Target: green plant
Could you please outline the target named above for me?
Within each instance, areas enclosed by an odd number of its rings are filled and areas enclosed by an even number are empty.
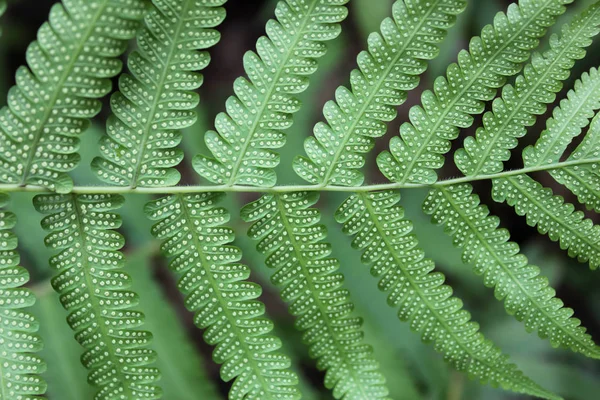
[[[600,228],[574,206],[535,179],[534,173],[547,172],[592,211],[600,209],[599,146],[600,76],[596,68],[582,74],[548,120],[536,143],[523,149],[523,168],[506,169],[504,164],[530,128],[545,113],[600,30],[600,1],[577,13],[550,39],[546,51],[535,50],[571,0],[523,0],[497,15],[422,96],[385,150],[377,156],[377,166],[390,183],[362,185],[368,156],[433,59],[453,24],[467,6],[466,0],[397,0],[378,32],[372,33],[350,76],[350,87],[339,86],[304,145],[305,154],[293,159],[293,168],[307,185],[277,185],[276,169],[294,114],[302,108],[298,96],[307,89],[329,42],[339,36],[348,0],[280,0],[254,50],[244,54],[245,76],[234,81],[234,92],[204,138],[208,153],[194,156],[193,169],[211,185],[180,185],[182,128],[194,128],[203,70],[211,61],[207,49],[219,43],[217,27],[225,18],[224,0],[154,0],[148,6],[141,0],[66,0],[52,8],[49,19],[28,49],[27,65],[19,68],[5,107],[0,112],[0,192],[38,192],[33,201],[47,233],[45,243],[51,250],[52,285],[68,313],[67,321],[84,350],[81,358],[96,399],[157,399],[163,397],[158,364],[177,369],[159,352],[190,347],[182,331],[172,333],[182,346],[162,340],[155,348],[143,314],[166,313],[170,322],[176,320],[147,275],[148,261],[126,262],[119,210],[125,202],[123,195],[161,195],[145,204],[144,213],[155,222],[151,230],[176,277],[185,306],[210,346],[224,382],[232,381],[229,399],[300,399],[299,379],[261,299],[262,287],[250,278],[250,268],[243,264],[225,197],[231,192],[258,193],[262,196],[241,208],[240,216],[251,225],[247,233],[273,273],[271,277],[318,369],[325,371],[324,384],[337,399],[387,399],[390,393],[376,354],[364,338],[363,324],[342,275],[350,265],[340,266],[317,204],[321,193],[340,192],[348,196],[334,213],[393,310],[453,367],[482,383],[541,398],[561,398],[530,379],[484,334],[427,255],[401,205],[401,191],[422,188],[430,190],[422,209],[450,236],[464,259],[515,319],[555,347],[564,347],[589,358],[600,359],[600,350],[570,308],[566,308],[537,266],[533,266],[472,188],[475,181],[491,181],[493,200],[507,203],[574,258],[596,269],[600,263]],[[46,391],[36,319],[24,308],[34,303],[32,291],[23,287],[29,275],[18,263],[13,213],[0,213],[2,234],[1,329],[0,399],[40,398]],[[111,114],[91,165],[93,173],[109,186],[76,186],[69,174],[80,163],[80,137],[101,109],[100,99],[111,92],[111,78],[118,76],[118,90],[110,98]],[[438,174],[462,129],[473,127],[479,114],[483,123],[452,155],[462,177],[440,180]],[[129,53],[124,74],[120,57],[135,36],[137,48]],[[200,361],[191,354],[184,369],[199,369]],[[54,299],[42,295],[46,313],[58,314],[48,303]],[[201,389],[190,384],[187,395]],[[590,125],[581,142],[574,141]]]

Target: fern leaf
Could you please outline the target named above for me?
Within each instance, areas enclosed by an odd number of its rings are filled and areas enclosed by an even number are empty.
[[[138,295],[128,289],[131,277],[121,270],[125,258],[119,250],[123,245],[123,237],[115,231],[121,225],[120,217],[111,211],[122,205],[123,197],[116,195],[100,194],[95,195],[39,195],[34,198],[34,204],[39,213],[48,214],[42,221],[42,227],[50,232],[45,241],[47,247],[61,251],[51,259],[49,264],[59,272],[52,280],[53,287],[59,293],[62,304],[69,312],[68,323],[75,332],[75,338],[85,349],[81,361],[89,370],[88,381],[99,389],[94,399],[157,399],[161,397],[161,391],[155,384],[159,377],[159,370],[148,365],[154,361],[156,354],[147,347],[151,340],[151,333],[137,329],[143,324],[144,314],[131,309],[138,303]]]
[[[46,390],[46,384],[41,374],[45,369],[45,362],[35,353],[42,349],[42,341],[37,333],[39,325],[37,319],[26,309],[34,305],[35,297],[29,289],[23,287],[29,280],[29,274],[24,268],[18,265],[20,257],[16,250],[17,246],[17,238],[10,230],[14,227],[16,220],[14,213],[0,210],[0,327],[0,357],[2,361],[0,365],[0,399],[18,399],[29,400],[40,399]],[[4,208],[8,201],[8,196],[0,192],[0,207]]]
[[[296,388],[297,376],[289,370],[290,359],[276,351],[282,346],[280,340],[271,334],[273,327],[272,322],[264,317],[264,305],[256,299],[261,295],[261,287],[247,280],[250,274],[249,268],[238,263],[241,257],[241,250],[229,244],[234,238],[233,230],[222,225],[229,220],[228,212],[217,205],[223,193],[203,193],[199,194],[167,196],[147,204],[146,211],[150,218],[158,220],[152,231],[157,238],[164,240],[162,248],[164,254],[172,258],[170,268],[181,275],[178,285],[181,292],[186,296],[185,303],[188,309],[195,312],[195,324],[200,328],[205,329],[204,338],[208,344],[216,346],[212,358],[222,365],[221,374],[222,380],[229,381],[235,378],[229,395],[232,400],[297,399],[301,396]]]
[[[55,4],[51,10],[49,21],[40,28],[37,40],[30,45],[27,51],[28,67],[20,67],[16,74],[16,85],[9,91],[8,105],[0,111],[0,180],[5,183],[39,185],[61,192],[68,192],[73,187],[72,179],[65,173],[75,168],[79,161],[79,135],[89,126],[89,120],[99,112],[101,105],[98,99],[111,91],[110,79],[121,71],[121,62],[117,59],[127,47],[125,41],[133,37],[144,11],[144,4],[139,0],[71,0],[61,4]]]
[[[452,289],[444,283],[444,275],[434,271],[434,264],[418,246],[417,238],[410,234],[413,224],[404,218],[404,210],[398,205],[400,194],[390,191],[369,193],[357,193],[348,198],[336,212],[336,220],[344,225],[345,233],[355,236],[352,245],[363,252],[361,260],[365,265],[371,266],[371,274],[379,278],[379,289],[388,293],[388,305],[399,308],[398,316],[400,320],[409,322],[412,329],[420,333],[424,341],[433,343],[437,351],[443,354],[445,359],[456,368],[481,381],[515,391],[547,398],[554,397],[522,374],[515,365],[508,362],[506,356],[480,333],[477,324],[470,321],[470,314],[462,308],[462,301],[452,295]]]
[[[510,159],[510,150],[516,147],[518,138],[523,137],[527,132],[526,127],[534,124],[536,116],[545,113],[547,104],[553,103],[556,94],[562,89],[562,81],[568,78],[575,61],[584,57],[586,53],[585,48],[591,44],[590,38],[598,34],[600,22],[600,3],[596,3],[563,27],[561,37],[554,35],[550,38],[550,50],[541,55],[534,53],[531,64],[526,65],[523,74],[518,77],[514,87],[510,85],[503,86],[502,95],[493,102],[493,110],[484,114],[483,127],[478,129],[475,137],[470,136],[465,139],[464,149],[459,149],[455,154],[455,163],[465,175],[490,174],[503,172],[503,161]]]
[[[523,152],[523,160],[526,167],[545,165],[549,167],[553,164],[559,162],[562,156],[573,139],[581,134],[582,128],[586,127],[596,111],[600,108],[600,73],[593,67],[589,72],[582,74],[581,78],[575,82],[574,88],[567,93],[567,97],[561,101],[560,106],[554,109],[553,117],[548,119],[546,128],[541,134],[535,145],[525,148]],[[576,195],[581,203],[592,209],[600,210],[600,182],[597,171],[598,163],[591,163],[574,166],[564,166],[559,169],[551,169],[549,172],[556,181],[564,185]],[[571,154],[567,157],[565,161],[584,161],[590,159],[598,158],[597,148],[600,135],[600,119],[596,117],[583,140]]]
[[[119,81],[120,91],[111,97],[112,114],[107,123],[108,136],[101,139],[100,148],[102,156],[95,159],[92,165],[97,176],[105,182],[121,186],[167,186],[176,184],[180,178],[179,172],[173,168],[183,159],[183,152],[176,147],[181,140],[180,129],[192,126],[196,119],[195,109],[199,100],[198,94],[193,91],[202,85],[202,76],[196,72],[206,67],[211,59],[207,51],[200,51],[216,44],[221,36],[212,28],[220,24],[225,16],[225,11],[221,6],[227,0],[155,0],[153,10],[146,15],[144,28],[138,36],[139,49],[128,57],[130,74],[121,75]]]
[[[508,313],[523,323],[528,331],[537,331],[539,336],[549,340],[554,347],[561,346],[594,358],[600,357],[600,350],[586,333],[579,320],[571,317],[573,313],[571,309],[563,307],[563,303],[555,297],[555,291],[549,286],[547,278],[540,276],[539,268],[529,264],[527,258],[519,252],[519,246],[509,240],[508,230],[498,228],[499,218],[489,215],[488,207],[480,204],[479,197],[472,192],[472,185],[462,184],[434,189],[429,194],[423,206],[425,213],[432,215],[433,222],[445,226],[446,231],[454,238],[455,245],[463,249],[463,258],[466,263],[473,264],[476,274],[482,275],[486,286],[495,288],[496,299],[503,300]]]
[[[267,37],[263,36],[257,42],[257,53],[250,51],[244,56],[244,67],[249,79],[239,77],[234,84],[234,94],[226,102],[227,113],[220,113],[215,120],[216,131],[208,131],[205,136],[206,144],[213,157],[198,155],[193,160],[194,169],[202,176],[212,182],[226,185],[241,184],[257,186],[273,186],[276,180],[274,168],[279,162],[279,155],[271,149],[281,148],[285,142],[284,130],[292,125],[292,114],[298,111],[300,104],[295,95],[305,90],[308,85],[308,78],[317,68],[317,60],[326,53],[325,41],[334,39],[340,32],[340,22],[346,18],[347,10],[343,5],[349,0],[287,0],[277,3],[276,14],[277,20],[270,20],[266,25]]]
[[[598,170],[600,163],[595,163],[576,166],[569,166],[559,169],[551,170],[550,173],[556,181],[564,185],[573,193],[577,196],[580,202],[584,204],[590,209],[600,211],[600,174]],[[567,159],[567,161],[581,161],[599,157],[598,150],[600,147],[600,117],[597,115],[592,121],[586,135],[582,141],[572,154]],[[600,94],[600,84],[595,90],[595,94]],[[597,108],[600,108],[600,102],[597,102]]]
[[[351,315],[354,308],[348,291],[343,288],[343,275],[335,272],[339,269],[339,261],[330,257],[331,246],[323,241],[327,234],[325,226],[319,224],[320,212],[311,206],[318,202],[318,193],[299,192],[279,195],[266,195],[242,208],[242,217],[247,221],[255,221],[247,234],[258,242],[257,250],[267,256],[266,265],[276,271],[272,277],[273,284],[281,288],[282,298],[290,304],[290,313],[297,317],[296,327],[304,333],[303,339],[310,348],[311,357],[318,359],[317,367],[326,371],[325,386],[333,391],[335,399],[385,399],[389,392],[385,385],[385,380],[374,357],[372,348],[363,342],[362,320]]]
[[[454,63],[448,67],[446,76],[436,79],[433,91],[425,91],[422,96],[422,106],[413,106],[409,112],[410,122],[401,125],[400,134],[390,141],[390,151],[380,153],[377,160],[380,169],[389,180],[402,183],[433,183],[438,179],[435,170],[444,164],[444,154],[450,150],[450,140],[456,139],[460,128],[467,128],[473,124],[473,115],[484,112],[484,102],[493,99],[497,88],[505,84],[507,78],[518,73],[522,65],[529,57],[531,52],[538,44],[538,38],[544,35],[548,26],[553,24],[557,16],[564,12],[564,5],[572,0],[522,0],[519,5],[511,4],[506,13],[497,13],[493,26],[488,25],[483,29],[480,37],[471,39],[469,51],[463,50],[458,54],[458,64]]]
[[[580,80],[576,81],[574,89],[567,94],[567,99],[563,99],[558,107],[553,111],[553,117],[548,119],[546,128],[542,133],[535,145],[526,147],[523,151],[523,162],[525,167],[531,167],[547,165],[558,162],[573,139],[581,133],[583,127],[588,125],[590,118],[594,116],[594,111],[600,108],[600,94],[598,89],[600,84],[600,75],[596,69],[592,69],[589,74],[584,73]]]
[[[455,24],[456,16],[464,10],[466,3],[462,0],[438,0],[426,2],[419,0],[398,0],[393,5],[393,19],[387,18],[381,23],[381,33],[377,32],[369,35],[368,50],[361,52],[356,60],[359,68],[351,72],[351,91],[342,85],[336,92],[336,101],[329,101],[323,109],[327,123],[318,123],[314,129],[315,136],[307,138],[304,147],[308,157],[297,157],[294,161],[294,168],[299,176],[313,184],[350,186],[362,184],[364,177],[359,170],[365,163],[365,154],[371,150],[375,139],[384,135],[386,131],[386,123],[396,118],[396,107],[405,102],[407,92],[418,86],[420,76],[427,67],[427,61],[436,57],[439,51],[438,45],[444,38],[448,29]]]
[[[567,249],[570,256],[576,258],[581,262],[589,261],[590,267],[595,270],[600,264],[600,226],[594,225],[590,219],[585,219],[583,212],[575,210],[574,205],[564,202],[563,196],[553,195],[552,190],[544,187],[539,183],[527,175],[519,175],[515,177],[500,178],[493,181],[493,197],[495,201],[506,202],[515,208],[517,214],[527,217],[527,223],[531,226],[536,226],[541,233],[548,234],[551,240],[560,242],[561,248]]]

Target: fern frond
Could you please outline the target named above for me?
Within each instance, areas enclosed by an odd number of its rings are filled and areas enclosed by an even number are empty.
[[[578,319],[572,318],[573,310],[563,307],[563,302],[555,297],[555,292],[549,285],[547,277],[541,277],[539,268],[529,264],[527,258],[519,252],[519,246],[509,240],[508,230],[499,228],[499,219],[495,216],[490,215],[487,206],[481,204],[478,196],[472,192],[472,185],[466,184],[437,188],[430,192],[423,206],[425,212],[431,215],[435,223],[445,226],[446,232],[453,237],[455,245],[463,249],[463,258],[465,262],[473,265],[476,273],[482,275],[486,286],[495,288],[495,295],[498,300],[504,300],[505,309],[518,320],[523,322],[528,331],[537,331],[539,336],[548,340],[556,347],[561,346],[594,358],[600,358],[600,350],[593,342]]]
[[[573,310],[563,308],[563,303],[554,297],[555,293],[537,267],[530,265],[524,255],[520,254],[518,244],[509,241],[508,231],[499,228],[499,218],[489,215],[488,207],[482,206],[469,183],[431,190],[424,206],[426,212],[433,215],[435,222],[446,226],[446,231],[454,238],[455,244],[463,249],[463,259],[474,266],[476,274],[483,275],[485,286],[495,287],[497,299],[504,299],[508,312],[524,323],[529,331],[537,330],[539,335],[550,340],[553,345],[567,347],[591,357],[600,357],[600,351],[581,327],[579,320],[570,318]],[[526,134],[526,127],[534,124],[537,115],[544,113],[547,105],[553,101],[575,60],[583,57],[591,37],[597,34],[600,21],[600,4],[594,4],[563,27],[562,37],[552,36],[550,40],[550,49],[542,55],[534,54],[532,62],[516,80],[515,86],[506,85],[501,96],[494,101],[492,111],[484,114],[484,127],[477,130],[476,136],[465,139],[465,148],[455,152],[456,165],[468,176],[499,173],[503,170],[503,164],[510,156],[510,150],[517,146],[517,139]],[[494,188],[497,200],[502,197],[501,188]]]
[[[59,294],[62,304],[69,312],[68,323],[75,332],[75,338],[86,349],[80,360],[89,370],[88,381],[99,389],[94,399],[157,399],[161,397],[161,391],[155,384],[159,377],[159,370],[149,366],[157,355],[147,347],[152,338],[151,333],[137,329],[143,325],[144,315],[140,312],[131,309],[139,302],[137,294],[129,290],[130,278],[122,269],[124,258],[119,250],[124,244],[123,237],[115,231],[121,224],[120,217],[112,212],[122,204],[123,198],[118,195],[101,194],[93,195],[39,195],[34,198],[34,204],[39,213],[48,214],[42,221],[42,227],[50,232],[44,241],[48,247],[61,252],[51,258],[50,265],[59,272],[52,280],[52,285]]]
[[[293,123],[291,115],[299,110],[300,104],[295,95],[305,90],[308,85],[308,78],[317,68],[317,60],[326,53],[325,41],[334,39],[340,32],[340,22],[346,18],[347,10],[343,5],[349,0],[287,0],[278,2],[275,13],[278,20],[270,20],[266,26],[267,35],[257,40],[257,53],[250,51],[244,55],[244,67],[249,79],[241,77],[234,82],[234,94],[226,102],[226,113],[220,113],[215,120],[216,131],[208,131],[205,136],[206,144],[213,157],[198,155],[193,160],[194,169],[202,176],[211,182],[227,185],[240,184],[258,186],[273,186],[276,180],[274,168],[279,162],[279,155],[271,149],[281,148],[285,142],[285,131]]]
[[[281,287],[281,297],[289,304],[290,313],[297,317],[296,327],[304,332],[303,339],[310,348],[311,357],[318,359],[317,367],[326,371],[325,386],[333,391],[335,399],[385,399],[389,392],[385,385],[385,380],[374,357],[372,348],[363,342],[362,320],[351,315],[354,308],[349,292],[343,288],[343,275],[338,272],[339,261],[330,257],[331,246],[323,240],[327,236],[326,228],[319,224],[320,212],[312,207],[319,199],[318,193],[299,192],[279,195],[266,195],[244,207],[240,213],[247,222],[254,222],[248,232],[249,236],[258,241],[257,250],[267,256],[266,265],[276,271],[271,279],[275,286]]]
[[[158,221],[151,232],[158,238],[164,240],[162,248],[164,254],[172,258],[170,268],[181,275],[178,288],[186,296],[185,303],[187,308],[195,313],[194,323],[200,328],[205,329],[204,338],[208,344],[216,346],[212,358],[222,366],[221,376],[226,382],[235,378],[229,395],[232,400],[297,399],[301,397],[296,387],[297,376],[289,370],[290,359],[276,351],[282,346],[280,340],[271,334],[273,327],[272,322],[264,317],[264,304],[257,300],[261,293],[260,285],[247,281],[250,274],[249,267],[238,263],[241,258],[241,250],[229,244],[234,238],[233,230],[222,225],[230,219],[227,210],[217,206],[223,193],[203,193],[199,194],[167,196],[147,204],[146,211],[149,217]]]
[[[553,117],[549,118],[546,124],[546,128],[541,134],[535,145],[526,147],[523,151],[523,162],[525,167],[531,167],[550,164],[558,162],[572,140],[580,134],[583,128],[589,124],[589,120],[594,116],[594,111],[600,108],[600,94],[598,89],[600,84],[600,75],[596,69],[592,69],[589,74],[584,73],[580,80],[576,81],[574,89],[568,92],[567,98],[562,100],[559,106],[553,112]]]
[[[540,233],[547,234],[552,240],[560,243],[561,248],[567,249],[570,256],[576,258],[581,262],[589,261],[590,267],[595,270],[600,264],[600,226],[594,225],[590,219],[585,219],[583,212],[575,210],[573,204],[565,203],[562,196],[554,195],[551,189],[545,187],[527,175],[519,175],[515,177],[500,178],[493,181],[493,199],[498,202],[506,202],[515,209],[518,215],[526,216],[528,225],[537,227]]]
[[[183,152],[176,147],[181,140],[180,129],[192,126],[196,119],[195,109],[200,98],[194,91],[202,85],[202,75],[196,72],[205,68],[211,59],[207,51],[199,51],[215,45],[220,38],[218,31],[210,29],[222,23],[226,11],[221,7],[227,0],[154,0],[154,6],[145,19],[144,29],[137,36],[139,50],[130,54],[128,65],[131,74],[121,74],[119,81],[120,90],[111,97],[112,114],[107,123],[107,135],[100,142],[101,157],[94,159],[92,166],[98,177],[105,182],[121,186],[168,186],[176,184],[180,178],[179,172],[173,168],[183,159]]]
[[[585,204],[587,208],[600,211],[600,174],[598,170],[600,163],[593,163],[585,165],[567,167],[550,171],[550,173],[556,181],[566,186],[572,193],[576,195],[581,203]],[[600,118],[597,114],[592,121],[586,135],[582,141],[572,154],[567,159],[567,161],[585,160],[599,157],[598,149],[600,148]],[[600,95],[600,79],[598,79],[599,84],[595,89],[595,93]],[[598,102],[595,107],[600,109],[600,102]]]
[[[344,233],[354,236],[353,247],[363,251],[361,261],[371,268],[371,275],[380,278],[378,288],[388,294],[388,305],[399,308],[398,316],[400,320],[409,322],[413,331],[419,332],[425,342],[433,343],[437,351],[443,354],[445,359],[457,369],[481,381],[515,391],[547,398],[554,397],[522,374],[497,347],[483,337],[477,324],[470,321],[470,314],[462,308],[462,301],[452,295],[452,289],[444,283],[444,275],[434,271],[434,264],[432,260],[425,258],[424,252],[419,248],[417,238],[411,234],[413,224],[404,217],[404,209],[399,205],[400,195],[394,191],[354,194],[344,202],[336,212],[336,220],[344,225]]]
[[[42,186],[61,192],[68,192],[72,187],[72,179],[65,173],[75,168],[79,161],[79,135],[89,126],[89,120],[99,112],[101,105],[98,99],[111,91],[110,79],[121,71],[121,61],[117,59],[126,49],[125,41],[133,37],[144,11],[144,3],[139,0],[73,0],[52,6],[49,21],[40,28],[37,40],[30,45],[27,51],[28,68],[23,66],[16,72],[16,85],[9,91],[8,104],[0,112],[0,182],[16,184],[28,184]]]
[[[438,179],[435,170],[444,164],[444,154],[450,150],[450,142],[458,136],[459,128],[467,128],[473,124],[473,115],[484,112],[484,102],[492,100],[498,88],[505,84],[507,78],[518,73],[522,65],[529,57],[531,52],[538,44],[538,38],[544,35],[547,29],[565,9],[564,5],[572,0],[522,0],[519,5],[511,4],[506,13],[497,13],[493,26],[489,25],[482,30],[481,36],[471,39],[469,51],[463,50],[458,54],[458,63],[450,64],[445,77],[436,78],[433,91],[425,91],[422,96],[422,106],[417,105],[412,107],[409,112],[410,122],[404,123],[400,129],[400,135],[391,139],[388,151],[381,152],[377,159],[379,167],[386,177],[394,182],[407,183],[433,183]]]
[[[10,231],[16,223],[16,216],[12,213],[0,209],[0,339],[0,399],[20,399],[27,400],[41,399],[46,390],[46,383],[41,376],[46,366],[43,360],[35,353],[42,349],[43,342],[37,333],[39,325],[37,320],[27,309],[35,303],[35,297],[29,289],[23,287],[29,280],[29,274],[23,267],[18,266],[20,258],[16,250],[17,246],[17,237]],[[8,202],[8,196],[0,192],[0,208],[4,208]]]
[[[544,113],[545,105],[551,103],[562,86],[561,81],[567,78],[575,60],[585,56],[585,48],[591,44],[591,38],[600,32],[600,3],[596,3],[563,27],[562,37],[553,36],[550,40],[551,49],[542,56],[534,54],[533,61],[517,79],[515,88],[509,85],[505,86],[501,97],[493,102],[493,111],[484,115],[484,129],[478,129],[476,137],[468,137],[465,141],[465,148],[457,151],[455,159],[458,166],[467,175],[502,173],[503,162],[510,157],[510,150],[516,147],[518,138],[524,136],[527,127],[536,121],[535,116]],[[547,190],[526,175],[494,180],[493,196],[496,201],[506,201],[517,209],[517,213],[527,216],[527,222],[533,226],[537,225],[540,232],[549,234],[552,239],[561,241],[561,246],[569,250],[569,254],[583,261],[590,260],[590,264],[594,269],[600,261],[600,246],[595,243],[600,236],[600,228],[594,227],[590,220],[583,221],[583,214],[574,212],[574,206],[566,204],[561,196],[553,196],[551,190]],[[581,132],[576,129],[566,130],[561,138],[556,133],[561,130],[554,129],[538,141],[539,147],[531,146],[524,151],[525,166],[529,167],[557,161],[572,139],[571,133]],[[599,95],[584,91],[585,102],[593,102]],[[560,123],[568,125],[569,119],[565,117]]]
[[[438,0],[426,2],[419,0],[397,0],[393,7],[393,19],[387,18],[381,23],[381,33],[377,32],[369,35],[368,48],[357,56],[358,69],[353,70],[350,77],[351,90],[341,85],[336,91],[336,100],[327,102],[323,111],[327,123],[319,122],[314,129],[314,137],[309,137],[305,142],[304,147],[308,157],[298,156],[294,161],[294,169],[300,177],[313,184],[350,186],[362,184],[364,177],[359,170],[365,163],[365,154],[371,150],[375,139],[384,135],[387,123],[396,117],[396,108],[406,100],[407,92],[418,86],[420,76],[427,67],[427,61],[436,57],[439,51],[438,45],[444,38],[448,29],[454,25],[457,15],[465,9],[467,3],[462,0]]]
[[[533,125],[537,116],[544,113],[548,104],[553,102],[556,94],[562,89],[562,82],[568,78],[575,61],[584,57],[586,53],[585,48],[591,44],[591,38],[598,34],[600,22],[600,3],[596,3],[568,23],[563,26],[561,38],[554,34],[550,39],[550,50],[541,55],[534,53],[531,64],[526,66],[522,75],[518,76],[514,87],[510,84],[503,87],[502,96],[494,99],[492,111],[484,113],[483,126],[477,130],[476,135],[467,137],[464,142],[464,149],[460,149],[455,152],[455,163],[466,176],[500,173],[503,169],[503,161],[510,159],[510,152],[518,143],[517,139],[528,133],[526,127]]]
[[[593,67],[589,72],[582,74],[581,78],[575,82],[574,87],[553,111],[553,117],[547,120],[547,127],[541,134],[535,145],[525,148],[523,152],[523,162],[526,167],[541,165],[550,165],[559,162],[572,140],[581,134],[583,128],[587,126],[594,114],[600,107],[600,73]],[[586,165],[568,166],[558,169],[553,169],[549,171],[553,178],[558,182],[564,185],[576,195],[581,203],[592,209],[600,210],[600,180],[597,173],[598,163],[591,163]],[[598,141],[600,137],[600,120],[597,116],[592,123],[585,137],[577,147],[565,160],[569,161],[582,160],[597,158]]]

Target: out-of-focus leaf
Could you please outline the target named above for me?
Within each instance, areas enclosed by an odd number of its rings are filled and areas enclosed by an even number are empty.
[[[40,325],[39,333],[44,342],[44,347],[40,354],[47,364],[47,369],[44,376],[48,384],[47,395],[54,400],[77,400],[92,399],[94,394],[94,388],[87,384],[87,371],[80,362],[81,346],[72,338],[73,334],[66,321],[67,313],[60,303],[57,292],[53,291],[48,281],[35,286],[34,291],[37,297],[37,301],[31,311],[39,321]],[[40,242],[38,248],[42,247]]]
[[[360,36],[366,39],[367,35],[372,32],[378,31],[382,20],[387,16],[391,14],[392,0],[354,0],[352,3],[351,16],[352,14],[360,32]]]

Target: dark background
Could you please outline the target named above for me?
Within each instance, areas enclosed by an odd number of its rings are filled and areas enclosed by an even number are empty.
[[[229,385],[218,380],[218,366],[210,360],[210,349],[202,342],[202,333],[193,326],[191,315],[182,306],[175,283],[148,232],[150,226],[141,209],[148,197],[130,195],[125,207],[123,232],[129,240],[125,249],[131,261],[128,267],[142,298],[141,308],[147,313],[148,327],[156,336],[154,346],[159,353],[166,400],[224,399]],[[359,261],[358,255],[332,218],[333,211],[343,198],[329,193],[323,195],[320,205],[325,223],[330,227],[329,241],[333,243],[359,314],[364,317],[367,340],[374,348],[395,399],[503,399],[515,396],[499,390],[484,388],[446,366],[438,355],[397,319]],[[595,399],[600,391],[600,364],[563,350],[555,350],[505,313],[501,304],[460,259],[460,254],[440,228],[431,225],[419,208],[425,192],[414,190],[403,193],[403,202],[429,257],[433,258],[488,337],[494,340],[521,368],[542,385],[570,399]],[[46,345],[44,355],[48,363],[49,398],[64,400],[92,399],[85,382],[85,372],[78,362],[80,350],[64,320],[65,314],[47,283],[51,274],[46,261],[49,254],[42,244],[43,233],[39,227],[39,217],[31,207],[31,194],[13,195],[13,207],[21,220],[18,226],[22,263],[32,274],[32,286],[40,298],[36,307]],[[282,165],[277,169],[280,184],[301,183],[293,172],[290,161],[300,152],[303,138],[310,134],[314,123],[320,120],[322,107],[339,85],[346,84],[357,53],[365,47],[367,33],[377,29],[380,19],[390,14],[392,0],[353,0],[340,37],[332,42],[308,91],[301,96],[304,106],[288,133],[288,143],[282,151]],[[228,17],[220,28],[222,40],[211,52],[212,62],[204,72],[205,82],[200,91],[199,123],[186,132],[184,147],[188,157],[203,149],[202,137],[232,91],[232,81],[243,73],[242,56],[263,32],[266,20],[272,16],[276,1],[229,0],[226,6]],[[596,340],[600,341],[600,298],[597,273],[567,257],[556,244],[530,227],[508,207],[489,200],[490,184],[483,182],[476,185],[477,191],[512,234],[532,263],[539,265],[567,306],[572,307]],[[322,373],[315,369],[285,307],[268,281],[270,273],[244,233],[247,226],[239,220],[236,209],[256,196],[243,195],[227,199],[238,234],[236,244],[244,250],[245,260],[254,270],[253,278],[265,287],[262,299],[284,342],[285,350],[294,359],[306,399],[328,399],[332,394],[322,389]],[[467,11],[462,14],[443,45],[440,57],[433,61],[418,90],[411,92],[388,131],[388,137],[379,139],[376,150],[371,152],[367,182],[383,182],[373,159],[407,118],[409,107],[419,101],[419,93],[455,59],[458,51],[467,46],[470,37],[479,33],[483,25],[491,22],[495,13],[506,8],[508,1],[471,0]],[[6,91],[14,82],[14,70],[24,63],[25,49],[47,17],[53,0],[21,0],[11,2],[2,22],[3,35],[0,39],[0,101],[5,105]],[[96,155],[95,144],[102,133],[109,108],[105,107],[84,139],[83,162],[73,175],[80,184],[99,183],[89,171],[89,161]],[[599,45],[594,43],[585,60],[578,62],[558,99],[562,98],[582,72],[600,64]],[[520,149],[535,141],[543,127],[547,112],[530,131],[507,165],[508,169],[521,167]],[[572,202],[577,201],[543,173],[535,176]],[[199,183],[198,178],[186,162],[182,167],[183,183]],[[578,0],[561,19],[560,23],[592,0]],[[457,170],[449,163],[440,174],[445,177],[456,176]],[[576,205],[596,222],[598,216]],[[474,129],[467,129],[461,135],[473,134]],[[463,142],[457,139],[455,149]]]

